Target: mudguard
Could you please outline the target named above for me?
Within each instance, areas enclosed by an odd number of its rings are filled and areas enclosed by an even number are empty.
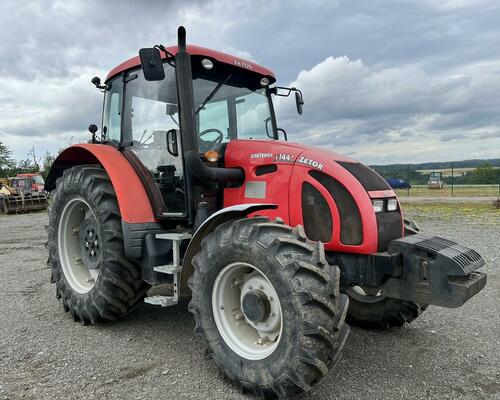
[[[142,223],[157,222],[153,210],[145,188],[142,182],[133,168],[130,163],[121,152],[111,145],[93,144],[78,144],[65,149],[56,159],[53,164],[47,178],[45,188],[48,191],[55,189],[55,183],[58,177],[62,176],[64,170],[77,165],[86,164],[100,164],[105,170],[110,178],[117,196],[122,220],[128,223]]]

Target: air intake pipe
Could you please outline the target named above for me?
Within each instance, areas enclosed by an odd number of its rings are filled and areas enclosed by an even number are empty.
[[[207,167],[201,160],[199,154],[191,150],[184,152],[186,165],[192,175],[198,179],[207,182],[234,183],[242,183],[245,176],[243,170],[236,168]]]

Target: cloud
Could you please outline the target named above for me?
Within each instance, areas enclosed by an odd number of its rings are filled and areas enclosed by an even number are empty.
[[[479,68],[471,69],[461,74],[429,74],[419,66],[411,64],[398,67],[385,68],[365,65],[362,60],[351,60],[345,56],[327,58],[310,69],[301,71],[291,85],[302,89],[305,100],[305,112],[301,118],[297,118],[294,103],[290,98],[279,98],[276,111],[293,138],[299,141],[307,138],[312,144],[340,148],[362,156],[366,162],[378,162],[384,154],[390,154],[393,160],[403,162],[413,158],[438,159],[452,159],[457,157],[457,147],[461,157],[468,157],[469,146],[480,136],[485,137],[485,131],[489,132],[487,137],[493,145],[496,140],[497,146],[488,153],[493,155],[498,154],[498,140],[500,136],[500,120],[498,114],[500,99],[497,94],[500,90],[498,75]],[[377,145],[377,151],[367,155],[366,148],[371,148],[368,143]],[[461,146],[442,144],[452,142],[459,142]],[[498,133],[491,135],[491,129]],[[400,149],[399,154],[392,149]]]
[[[304,91],[306,104],[304,115],[297,119],[292,98],[280,99],[277,106],[280,125],[289,131],[291,139],[326,146],[360,158],[365,162],[404,161],[412,157],[421,161],[446,158],[467,158],[471,155],[500,157],[500,120],[499,106],[500,58],[494,51],[500,32],[498,21],[500,5],[496,0],[467,1],[463,0],[397,0],[390,2],[363,0],[357,2],[318,0],[289,2],[284,0],[270,1],[217,0],[163,1],[32,0],[22,1],[4,0],[0,4],[0,140],[7,143],[18,158],[24,157],[33,143],[41,150],[53,151],[75,138],[88,139],[87,124],[100,122],[102,96],[88,81],[95,75],[103,77],[117,64],[137,54],[138,49],[160,42],[167,44],[175,43],[176,27],[181,24],[187,27],[189,42],[223,51],[256,61],[274,69],[281,84],[292,83]]]

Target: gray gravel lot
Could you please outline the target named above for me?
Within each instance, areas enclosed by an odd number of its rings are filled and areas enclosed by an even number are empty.
[[[45,213],[17,216],[0,216],[0,399],[108,399],[252,399],[247,395],[240,394],[219,376],[213,364],[204,358],[200,346],[192,335],[194,323],[185,305],[164,309],[145,305],[121,322],[85,327],[72,321],[55,298],[55,287],[49,283],[50,272],[45,263],[47,255],[44,245],[46,238],[44,226],[48,222]],[[353,328],[346,344],[344,355],[334,372],[301,399],[455,399],[459,398],[500,399],[500,272],[500,214],[495,218],[468,217],[440,218],[420,225],[426,230],[464,243],[478,250],[487,261],[488,283],[481,293],[459,309],[442,309],[432,306],[416,321],[403,330],[387,332],[368,332]]]

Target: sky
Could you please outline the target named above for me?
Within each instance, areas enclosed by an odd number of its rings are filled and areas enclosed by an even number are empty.
[[[292,98],[276,101],[278,125],[287,131],[289,140],[328,148],[369,164],[409,163],[500,157],[500,2],[496,0],[379,0],[213,1],[139,1],[111,0],[19,1],[1,0],[0,8],[0,141],[8,145],[16,159],[25,158],[33,145],[39,155],[91,138],[87,128],[90,123],[101,124],[102,95],[89,81],[94,75],[104,78],[113,67],[138,53],[138,49],[159,43],[175,45],[177,26],[186,26],[188,43],[211,48],[254,61],[274,70],[279,85],[300,87],[304,95],[304,114],[298,117]]]

